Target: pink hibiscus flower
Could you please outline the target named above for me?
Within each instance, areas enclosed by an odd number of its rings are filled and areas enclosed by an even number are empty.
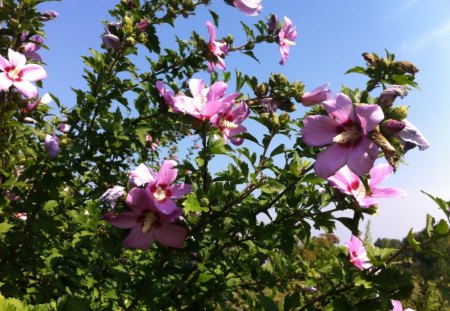
[[[247,118],[249,114],[249,110],[247,106],[243,100],[234,110],[232,104],[224,111],[222,113],[214,115],[211,119],[211,123],[218,128],[222,132],[223,137],[226,144],[229,138],[234,145],[241,145],[243,142],[243,138],[234,137],[237,135],[246,132],[246,128],[240,124]]]
[[[36,87],[31,82],[39,81],[47,77],[46,71],[44,70],[42,66],[35,64],[26,64],[26,58],[24,55],[9,49],[8,52],[9,61],[0,55],[0,70],[4,72],[0,72],[0,90],[7,91],[12,86],[16,87],[19,91],[21,93],[28,98],[32,98],[38,94]]]
[[[133,188],[129,193],[126,200],[126,204],[131,208],[132,212],[124,212],[118,215],[108,213],[102,217],[112,225],[119,228],[131,230],[124,242],[125,245],[131,248],[136,248],[146,250],[151,246],[154,240],[156,240],[163,245],[175,248],[183,248],[187,230],[182,226],[171,224],[181,216],[182,212],[180,208],[175,209],[170,215],[162,214],[155,204],[150,192],[141,188]]]
[[[284,65],[286,60],[289,55],[290,50],[290,46],[296,45],[295,44],[295,40],[297,36],[296,26],[293,25],[291,20],[289,18],[285,17],[284,16],[285,23],[284,27],[280,30],[278,34],[279,42],[279,47],[282,58],[281,59],[279,64]]]
[[[393,309],[390,311],[414,311],[414,310],[410,308],[404,309],[403,308],[401,302],[397,300],[391,300],[392,306],[393,304]]]
[[[407,193],[403,190],[395,188],[377,188],[376,186],[381,182],[393,174],[393,170],[391,166],[387,164],[380,164],[373,167],[369,172],[370,178],[368,183],[369,191],[366,191],[365,186],[358,176],[351,171],[347,166],[342,167],[336,174],[328,178],[332,185],[344,193],[353,196],[361,207],[368,207],[379,203],[377,198],[388,198],[405,197]]]
[[[360,239],[353,235],[352,234],[351,240],[346,242],[345,245],[349,251],[349,255],[351,263],[357,268],[361,270],[367,269],[372,267],[372,265],[367,255],[367,252]]]
[[[329,83],[326,83],[309,92],[305,92],[301,99],[302,104],[307,107],[322,103],[322,102],[332,99],[331,92],[331,90],[327,89]]]
[[[214,68],[215,66],[222,70],[226,69],[226,65],[223,57],[228,53],[229,49],[227,43],[221,40],[217,41],[216,38],[216,33],[214,25],[209,21],[207,21],[206,24],[210,35],[210,39],[208,45],[210,51],[215,57],[217,61],[209,61],[208,66],[208,72],[215,72]]]
[[[360,176],[368,172],[372,167],[377,156],[378,148],[367,136],[368,132],[372,131],[383,120],[384,115],[381,109],[378,105],[365,104],[360,104],[355,108],[351,101],[346,95],[339,93],[336,98],[322,103],[328,115],[317,115],[309,116],[304,119],[303,138],[305,143],[310,146],[328,146],[325,150],[321,151],[318,156],[315,165],[315,170],[317,175],[324,178],[328,178],[345,165],[349,167],[351,171]]]

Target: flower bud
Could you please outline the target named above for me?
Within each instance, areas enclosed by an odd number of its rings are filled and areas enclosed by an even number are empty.
[[[144,19],[140,21],[140,22],[136,24],[136,26],[140,31],[144,31],[149,25],[149,20],[146,18],[144,18]]]
[[[48,10],[41,14],[41,16],[39,18],[40,21],[48,21],[53,19],[57,17],[58,17],[59,14],[55,11],[51,10]]]
[[[397,96],[399,96],[402,98],[408,94],[407,91],[406,87],[401,85],[394,85],[384,90],[380,95],[378,99],[378,103],[382,108],[386,108],[391,107],[393,103]]]
[[[120,39],[116,36],[110,33],[107,33],[102,36],[102,38],[103,42],[106,48],[115,49],[115,50],[120,49],[121,45]]]
[[[371,53],[366,52],[362,54],[363,57],[369,65],[374,66],[376,65],[379,60],[379,58],[375,55]]]
[[[276,15],[275,14],[271,14],[268,21],[268,32],[271,34],[275,33],[277,29],[278,25],[278,19]]]
[[[290,116],[287,112],[283,112],[279,117],[280,124],[283,128],[284,127],[288,124],[290,120]]]
[[[251,50],[255,47],[255,43],[253,41],[249,41],[245,46],[246,51],[247,50]]]
[[[13,18],[10,18],[8,22],[10,23],[8,24],[12,27],[10,28],[18,28],[19,24],[20,25],[18,20]]]
[[[406,125],[405,122],[392,119],[388,119],[383,122],[381,126],[382,130],[385,134],[392,135],[398,133],[404,129]]]
[[[255,91],[254,91],[256,96],[261,97],[266,95],[268,91],[268,85],[265,83],[261,83],[263,84],[258,84],[255,89]]]
[[[391,110],[391,112],[387,114],[390,118],[401,121],[406,118],[407,118],[408,114],[409,108],[408,106],[398,106]]]
[[[54,135],[47,134],[45,138],[44,144],[44,148],[49,156],[49,157],[53,158],[57,156],[60,151],[59,143],[59,139]]]
[[[408,61],[399,61],[395,64],[397,64],[397,66],[405,72],[409,73],[413,75],[417,73],[419,70],[414,64]]]
[[[210,203],[208,198],[205,197],[200,199],[200,204],[202,207],[206,207],[209,206],[209,202]]]
[[[135,45],[136,44],[136,40],[132,37],[127,37],[125,40],[125,45],[131,47]]]

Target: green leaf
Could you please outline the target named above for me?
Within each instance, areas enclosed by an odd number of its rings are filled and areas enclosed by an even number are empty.
[[[441,219],[437,225],[435,226],[434,231],[436,233],[439,235],[444,235],[448,233],[449,231],[449,226],[447,222],[445,220]]]
[[[194,212],[201,212],[210,210],[207,208],[209,207],[202,207],[195,194],[194,193],[190,193],[186,198],[182,205],[184,206],[184,211],[185,213]]]
[[[410,229],[410,230],[407,236],[407,240],[409,244],[413,247],[415,251],[420,251],[420,241],[419,243],[416,239],[415,241],[413,229]]]
[[[2,223],[0,223],[0,234],[3,234],[8,232],[13,226],[13,225],[8,223],[5,221]]]
[[[435,222],[434,218],[429,214],[427,214],[426,225],[426,232],[428,237],[431,238],[433,234],[433,226]]]
[[[362,74],[367,75],[366,70],[366,69],[360,66],[356,66],[356,67],[350,69],[345,72],[345,74],[354,73],[358,73]]]
[[[258,299],[261,305],[265,311],[278,311],[278,308],[274,301],[270,298],[262,294],[260,294],[259,296],[258,294]]]
[[[263,184],[260,188],[260,189],[262,192],[271,194],[277,192],[283,191],[285,187],[274,179],[269,179],[268,181]]]

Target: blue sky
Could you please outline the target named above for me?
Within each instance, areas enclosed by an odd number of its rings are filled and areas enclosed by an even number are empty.
[[[420,231],[425,225],[425,217],[428,212],[439,218],[443,216],[434,203],[419,191],[423,190],[450,200],[450,167],[448,163],[450,156],[449,138],[450,132],[450,55],[450,2],[438,0],[388,0],[370,1],[348,0],[343,1],[327,0],[263,0],[263,13],[258,17],[263,19],[273,12],[281,18],[286,15],[297,25],[298,37],[285,66],[279,66],[280,56],[276,45],[265,45],[256,49],[260,64],[242,55],[232,55],[226,58],[228,69],[234,72],[234,67],[264,79],[272,72],[284,73],[290,80],[302,80],[309,91],[325,82],[331,82],[330,88],[337,94],[342,84],[352,88],[364,88],[366,80],[362,76],[343,74],[351,67],[364,64],[361,53],[367,51],[383,55],[385,48],[396,54],[397,60],[410,60],[421,69],[417,77],[421,90],[412,90],[406,98],[395,103],[410,106],[409,121],[421,130],[430,142],[431,148],[425,151],[412,150],[405,157],[405,163],[384,185],[407,189],[409,196],[404,199],[382,200],[377,216],[372,216],[372,236],[377,237],[391,237],[400,238],[406,235],[410,227]],[[51,49],[41,53],[47,64],[48,77],[44,83],[45,90],[57,95],[64,105],[73,106],[75,97],[69,87],[83,88],[81,55],[87,55],[90,48],[100,49],[100,36],[103,31],[102,20],[109,20],[108,9],[112,8],[117,1],[76,0],[48,3],[41,6],[41,10],[52,9],[58,11],[61,15],[45,27],[49,38],[45,42]],[[259,18],[243,16],[236,10],[216,0],[211,7],[222,16],[217,33],[219,38],[229,33],[234,35],[236,44],[244,41],[239,20],[255,24]],[[204,37],[208,37],[205,21],[211,17],[205,9],[199,15],[177,23],[175,28],[157,29],[162,38],[169,47],[175,33],[188,40],[190,31],[194,29]],[[344,238],[349,235],[345,229],[339,227],[338,234]],[[303,113],[306,109],[299,107],[299,113]]]

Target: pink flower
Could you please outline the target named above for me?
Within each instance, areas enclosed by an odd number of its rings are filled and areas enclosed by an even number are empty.
[[[173,108],[174,112],[180,111],[193,116],[201,120],[208,120],[214,115],[223,111],[230,105],[234,104],[234,99],[239,96],[239,93],[235,93],[224,97],[228,85],[225,82],[221,81],[215,83],[209,87],[205,87],[203,80],[197,79],[191,79],[189,82],[189,87],[192,97],[185,96],[184,94],[179,94],[171,98],[168,92],[164,89],[163,91],[165,95],[164,97],[170,97],[166,102],[169,105]]]
[[[148,26],[150,24],[148,19],[146,18],[144,18],[144,19],[140,21],[140,22],[136,24],[136,26],[140,31],[144,31]]]
[[[278,36],[279,40],[280,52],[282,57],[280,63],[283,66],[286,60],[289,55],[290,46],[295,45],[294,39],[295,40],[297,36],[296,26],[293,25],[291,20],[289,18],[285,17],[284,16],[285,23],[284,27],[279,31]]]
[[[42,59],[38,53],[35,51],[38,51],[43,43],[44,42],[43,38],[38,35],[36,35],[30,38],[30,42],[21,44],[21,49],[26,57],[35,61],[42,61]],[[21,37],[21,39],[24,43],[28,34],[28,32],[24,32]]]
[[[69,127],[71,126],[65,123],[62,123],[58,125],[57,128],[60,131],[64,133],[68,133],[71,127]]]
[[[238,10],[247,15],[254,16],[258,15],[261,12],[262,8],[261,4],[262,0],[234,0],[234,5]]]
[[[178,207],[169,214],[161,213],[156,206],[151,193],[144,189],[140,188],[134,188],[129,192],[125,203],[131,208],[131,212],[124,212],[118,215],[108,213],[102,218],[117,228],[132,229],[123,243],[130,248],[136,248],[146,250],[151,246],[154,240],[156,240],[163,245],[175,248],[183,248],[187,230],[182,226],[171,224],[181,216],[182,212]]]
[[[208,68],[208,72],[214,72],[214,66],[217,66],[218,68],[223,70],[226,69],[225,61],[222,57],[228,53],[229,49],[227,43],[221,40],[217,41],[216,38],[216,33],[214,25],[209,21],[207,21],[206,24],[210,35],[210,39],[208,45],[209,50],[213,54],[217,61],[209,61]]]
[[[243,142],[243,138],[238,138],[234,136],[246,132],[246,128],[240,124],[247,118],[249,114],[249,110],[247,106],[243,100],[234,110],[232,104],[224,111],[222,113],[214,115],[211,119],[211,123],[218,128],[222,132],[223,138],[226,144],[229,137],[231,142],[236,145],[241,145]]]
[[[23,108],[25,109],[25,112],[27,112],[31,111],[35,109],[37,105],[42,104],[49,104],[52,100],[52,98],[49,93],[45,93],[39,100],[39,98],[37,99],[33,102],[28,102],[27,108]]]
[[[15,213],[17,212],[13,213],[13,215],[14,217],[23,221],[26,221],[27,219],[27,213]]]
[[[322,85],[313,90],[314,91],[303,93],[305,94],[301,97],[301,101],[304,106],[308,107],[314,105],[319,104],[327,100],[328,100],[332,99],[331,94],[331,90],[327,89],[328,84],[330,83],[326,83]]]
[[[147,136],[146,134],[146,139],[149,143],[150,145],[150,149],[154,151],[156,150],[159,144],[159,140],[153,141],[153,139],[151,135],[149,133]]]
[[[391,300],[392,306],[393,304],[393,309],[390,311],[414,311],[414,310],[410,308],[404,309],[403,308],[401,302],[397,300]]]
[[[370,171],[370,178],[368,182],[369,190],[367,192],[363,183],[358,176],[351,171],[347,166],[342,167],[335,175],[328,178],[332,185],[343,193],[354,196],[358,203],[362,207],[368,207],[379,203],[377,199],[385,197],[388,198],[405,197],[407,193],[403,190],[395,188],[375,188],[378,184],[393,174],[393,170],[391,166],[387,164],[380,164],[373,167]]]
[[[9,49],[8,52],[8,60],[0,56],[0,70],[4,72],[0,72],[0,90],[7,91],[12,85],[18,89],[20,93],[29,98],[36,96],[38,92],[35,86],[31,82],[39,81],[47,77],[46,71],[44,70],[42,66],[34,64],[26,64],[26,58],[24,55]]]
[[[173,108],[174,113],[175,112],[179,112],[179,110],[174,107],[174,99],[173,101],[174,96],[174,92],[169,90],[167,90],[162,81],[158,80],[157,82],[156,80],[155,86],[158,91],[163,98],[167,105],[168,105]]]
[[[351,240],[346,242],[345,245],[348,249],[351,263],[357,268],[361,270],[367,269],[372,267],[372,265],[367,255],[367,252],[360,239],[353,235],[352,234]]]
[[[346,95],[339,93],[336,98],[322,103],[328,115],[317,115],[309,116],[304,119],[303,138],[305,143],[310,146],[324,146],[329,145],[326,149],[320,152],[315,163],[315,170],[317,175],[324,178],[328,178],[345,165],[349,167],[351,171],[360,176],[368,172],[372,167],[377,156],[378,148],[367,136],[368,132],[374,130],[384,117],[382,110],[378,105],[364,104],[360,104],[355,108],[350,100]]]
[[[164,160],[159,172],[156,173],[145,165],[141,164],[134,170],[131,172],[129,182],[132,187],[140,187],[146,185],[146,189],[151,192],[156,207],[164,214],[168,215],[178,208],[173,200],[180,198],[184,195],[192,191],[191,185],[185,184],[173,184],[179,171],[174,167],[178,164],[172,160]]]

